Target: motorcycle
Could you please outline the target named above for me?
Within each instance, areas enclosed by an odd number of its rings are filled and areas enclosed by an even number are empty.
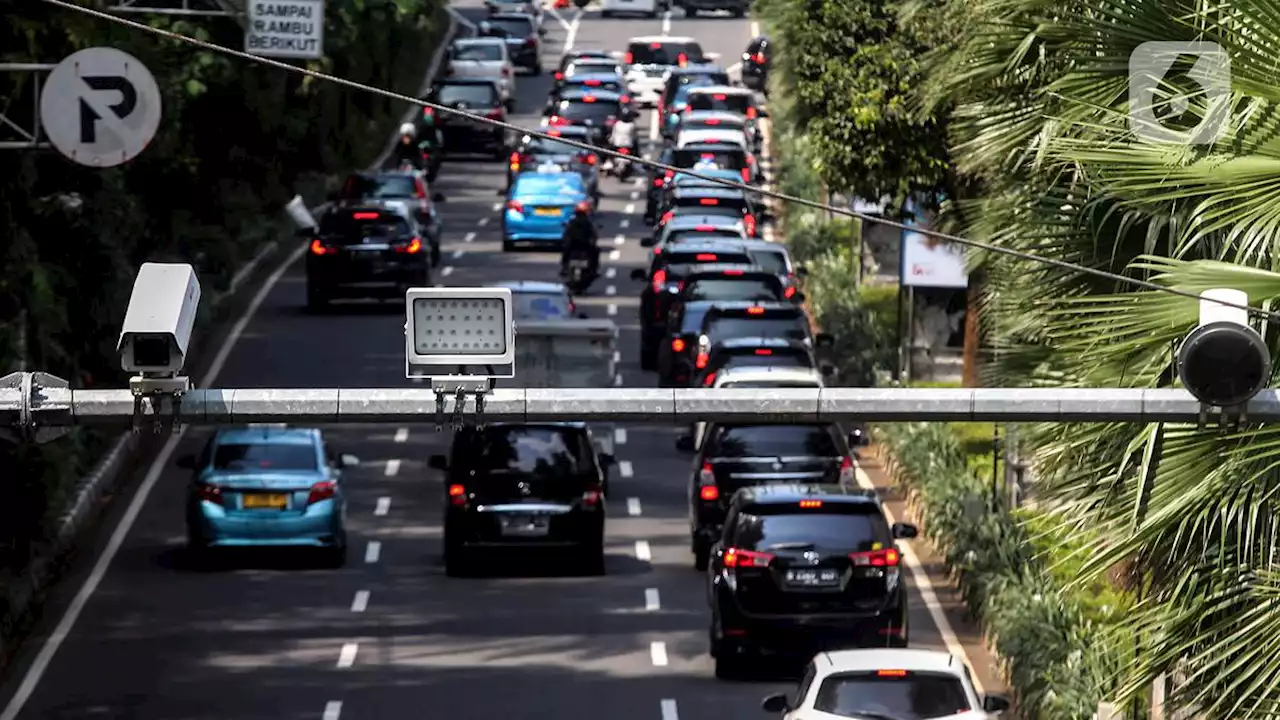
[[[592,269],[590,259],[584,256],[574,256],[569,259],[566,270],[566,287],[572,295],[584,295],[594,281],[596,273]]]
[[[607,162],[606,172],[614,178],[626,180],[631,173],[632,167],[632,162],[629,158],[634,156],[632,149],[625,147],[619,147],[614,150],[625,157],[611,157]]]

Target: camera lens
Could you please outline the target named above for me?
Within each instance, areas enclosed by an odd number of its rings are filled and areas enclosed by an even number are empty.
[[[1269,352],[1260,337],[1251,329],[1230,323],[1217,323],[1201,327],[1188,336],[1180,353],[1179,375],[1184,386],[1200,401],[1218,407],[1231,407],[1244,404],[1266,386],[1270,379],[1271,367]]]
[[[150,337],[138,337],[133,340],[133,361],[136,366],[145,367],[168,367],[170,363],[170,343],[168,338],[163,336],[152,336]]]

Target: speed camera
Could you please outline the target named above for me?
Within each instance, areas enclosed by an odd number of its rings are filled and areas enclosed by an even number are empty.
[[[514,377],[515,339],[512,292],[509,288],[491,288],[438,287],[409,289],[406,294],[406,377],[493,379]]]
[[[148,263],[142,265],[133,287],[117,348],[122,370],[153,376],[173,376],[183,369],[198,309],[201,291],[199,281],[191,264]]]
[[[1204,405],[1225,408],[1241,407],[1270,384],[1272,370],[1270,350],[1261,335],[1249,325],[1248,293],[1232,289],[1211,289],[1201,293],[1199,325],[1184,340],[1177,357],[1178,376],[1184,387]]]

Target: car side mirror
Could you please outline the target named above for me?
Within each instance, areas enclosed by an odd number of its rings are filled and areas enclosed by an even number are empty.
[[[646,271],[640,268],[634,268],[630,274],[630,278],[635,281],[643,281],[647,280],[647,275]]]
[[[359,465],[360,461],[358,457],[354,455],[344,453],[339,456],[339,463],[340,467],[347,468],[355,467]]]
[[[446,198],[444,194],[440,192],[435,192],[432,196],[432,202],[445,202]]]
[[[984,697],[983,702],[983,708],[986,712],[997,713],[1007,711],[1010,707],[1010,702],[1008,698],[1002,695],[994,694],[989,694]]]
[[[597,455],[600,466],[607,468],[617,464],[617,458],[611,453],[602,452]]]
[[[899,539],[912,539],[918,537],[918,528],[914,525],[907,523],[894,523],[892,527],[892,533],[894,538]]]
[[[178,458],[176,462],[177,467],[183,469],[194,470],[196,465],[196,459],[194,455],[185,455]]]
[[[825,333],[817,333],[814,337],[815,346],[819,348],[830,348],[834,346],[834,338],[832,335]]]
[[[448,469],[448,459],[443,455],[437,454],[435,455],[431,455],[428,460],[428,467],[432,469],[444,471]]]
[[[691,434],[686,434],[679,437],[676,442],[676,449],[680,452],[690,453],[695,451],[694,439]]]
[[[787,696],[784,694],[775,694],[767,697],[762,701],[761,706],[765,712],[781,714],[787,712],[791,709]]]
[[[801,265],[795,267],[795,273],[797,277],[808,277],[809,271],[806,266]]]

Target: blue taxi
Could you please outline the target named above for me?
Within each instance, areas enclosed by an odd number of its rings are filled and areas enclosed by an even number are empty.
[[[555,166],[530,173],[523,173],[517,176],[511,186],[502,217],[504,251],[514,250],[519,243],[534,243],[558,248],[562,242],[565,227],[573,216],[575,207],[581,203],[592,203],[582,175]]]
[[[345,525],[346,501],[341,478],[343,469],[357,465],[359,460],[349,455],[333,456],[319,430],[278,426],[253,426],[218,430],[198,456],[188,455],[179,459],[178,466],[193,471],[186,502],[188,549],[198,556],[213,548],[248,547],[309,547],[325,550],[334,566],[345,564],[347,541]]]

